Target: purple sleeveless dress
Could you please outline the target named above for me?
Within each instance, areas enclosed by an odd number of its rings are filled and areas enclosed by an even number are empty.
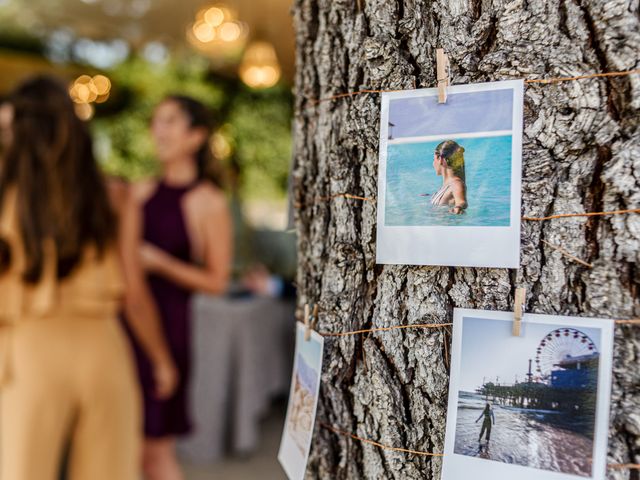
[[[148,282],[159,312],[170,349],[180,376],[180,382],[174,395],[166,400],[160,400],[155,397],[152,367],[142,349],[129,330],[129,336],[132,342],[144,397],[144,430],[147,437],[159,437],[183,435],[190,432],[191,426],[188,409],[187,388],[190,374],[191,352],[190,291],[179,286],[164,277],[149,274]],[[191,246],[182,209],[182,197],[196,185],[196,183],[183,187],[170,186],[161,181],[155,192],[144,205],[143,236],[144,240],[167,252],[174,257],[185,262],[191,262]]]

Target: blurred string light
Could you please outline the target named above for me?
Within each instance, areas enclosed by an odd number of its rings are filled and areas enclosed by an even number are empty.
[[[263,41],[255,41],[248,46],[243,57],[239,70],[240,77],[245,84],[252,88],[268,88],[274,86],[280,78],[281,74],[281,70],[274,47],[270,43]]]
[[[130,56],[130,45],[123,39],[103,40],[94,40],[89,38],[79,37],[71,30],[67,28],[55,29],[46,36],[46,57],[56,63],[63,63],[72,62],[88,64],[98,69],[110,69],[125,61]]]
[[[156,41],[152,41],[145,44],[141,52],[142,56],[150,63],[160,65],[165,64],[168,62],[170,55],[168,48],[161,42]]]
[[[151,7],[151,0],[132,0],[128,7],[127,12],[131,17],[136,18],[141,18],[148,13]]]
[[[92,104],[86,103],[79,104],[75,104],[75,113],[81,120],[85,121],[89,121],[93,117],[95,110]]]
[[[208,53],[212,56],[224,55],[230,51],[241,49],[244,45],[248,36],[248,27],[245,23],[238,20],[236,12],[225,5],[217,4],[212,6],[201,9],[197,14],[194,22],[188,26],[186,34],[190,43],[201,51]]]
[[[98,3],[102,3],[102,9],[105,14],[109,16],[119,16],[123,15],[138,19],[141,18],[148,13],[152,6],[152,0],[80,0],[87,5],[97,5]]]
[[[130,53],[130,48],[128,43],[121,39],[117,39],[109,41],[98,41],[86,38],[79,38],[72,45],[72,53],[75,59],[87,63],[100,69],[106,69],[111,68],[125,61],[128,57]]]
[[[212,136],[210,140],[210,147],[213,152],[215,158],[224,161],[228,159],[233,153],[233,148],[231,143],[222,129],[215,132]]]
[[[82,75],[75,79],[69,89],[69,94],[75,105],[76,114],[83,120],[90,120],[93,116],[95,109],[93,103],[105,103],[109,97],[111,89],[111,82],[108,77],[99,74],[94,76]]]
[[[125,6],[122,0],[109,0],[103,4],[102,9],[106,15],[111,16],[117,16],[122,15],[125,11]]]

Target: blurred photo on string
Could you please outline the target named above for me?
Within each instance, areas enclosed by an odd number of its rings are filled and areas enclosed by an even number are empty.
[[[65,86],[55,78],[37,75],[18,86],[2,106],[3,152],[0,173],[0,458],[0,477],[4,480],[35,480],[56,478],[61,465],[63,452],[68,450],[68,479],[139,479],[142,434],[140,401],[130,349],[116,315],[121,306],[128,312],[128,323],[142,347],[142,353],[155,366],[154,389],[160,398],[171,396],[176,384],[175,370],[164,342],[150,297],[144,295],[142,271],[136,267],[137,246],[128,241],[130,230],[124,221],[120,224],[111,207],[104,180],[95,161],[87,125],[78,118]]]
[[[304,325],[298,321],[296,325],[296,345],[293,370],[286,418],[278,455],[278,459],[290,480],[302,480],[304,477],[313,437],[318,399],[320,392],[320,386],[324,345],[324,338],[313,330],[306,334]]]
[[[159,398],[155,392],[153,366],[142,353],[141,345],[131,335],[144,401],[144,429],[146,438],[143,459],[145,479],[182,479],[182,474],[175,450],[175,438],[192,432],[192,424],[188,395],[191,370],[191,349],[192,341],[190,300],[194,292],[204,292],[213,296],[226,293],[232,258],[232,230],[231,219],[220,177],[216,173],[209,140],[212,130],[211,114],[202,103],[185,95],[170,95],[158,104],[153,113],[150,128],[161,172],[159,177],[131,185],[131,203],[125,207],[136,231],[141,263],[147,275],[148,284],[162,321],[163,331],[179,373],[179,381],[176,391],[168,398]]]

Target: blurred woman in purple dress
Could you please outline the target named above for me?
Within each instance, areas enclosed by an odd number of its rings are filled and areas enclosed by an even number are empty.
[[[218,295],[225,292],[230,272],[232,256],[232,230],[230,214],[224,193],[208,173],[211,165],[211,153],[209,143],[211,126],[207,109],[199,102],[187,96],[169,96],[156,107],[151,124],[151,131],[162,173],[159,179],[139,183],[132,187],[132,194],[136,201],[133,212],[137,217],[142,262],[148,276],[148,282],[162,319],[166,337],[181,378],[176,393],[169,399],[161,400],[154,394],[152,372],[136,341],[132,338],[140,379],[144,394],[145,420],[145,442],[143,466],[147,480],[178,480],[184,478],[175,454],[175,437],[186,434],[191,430],[187,397],[191,352],[190,298],[194,290]]]

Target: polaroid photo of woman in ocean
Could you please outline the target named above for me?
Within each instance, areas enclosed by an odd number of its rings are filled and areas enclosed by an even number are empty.
[[[523,81],[518,80],[448,87],[448,102],[439,105],[436,88],[384,93],[382,97],[379,162],[377,263],[517,268],[519,260]]]
[[[521,336],[512,335],[513,313],[476,310],[454,309],[450,383],[442,480],[457,480],[469,477],[471,471],[475,480],[549,480],[578,479],[605,480],[613,344],[613,324],[612,320],[546,315],[524,315]]]

